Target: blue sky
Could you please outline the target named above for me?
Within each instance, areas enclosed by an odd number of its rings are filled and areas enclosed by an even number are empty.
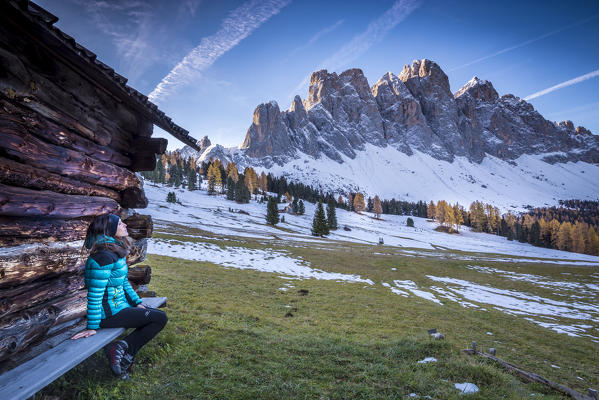
[[[198,138],[208,135],[212,142],[230,146],[240,145],[252,120],[253,111],[258,104],[275,100],[282,110],[289,108],[294,94],[306,97],[311,72],[324,68],[339,73],[349,68],[361,68],[372,86],[387,70],[397,74],[414,59],[428,58],[438,63],[448,76],[454,92],[474,76],[491,81],[500,95],[510,93],[529,100],[546,119],[558,121],[568,119],[599,134],[599,1],[527,1],[375,0],[367,1],[259,0],[238,1],[228,0],[141,1],[131,0],[44,0],[37,3],[60,18],[57,26],[97,54],[98,58],[129,79],[130,85],[148,96],[178,124],[189,130],[192,136]],[[155,128],[155,135],[169,138],[169,150],[183,146],[177,140]]]

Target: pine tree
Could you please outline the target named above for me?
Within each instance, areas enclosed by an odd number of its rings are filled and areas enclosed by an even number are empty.
[[[265,192],[268,190],[268,180],[267,176],[264,171],[262,171],[259,178],[259,186],[262,191]]]
[[[195,169],[189,169],[188,174],[188,189],[191,191],[195,190],[196,188],[197,175],[195,171]]]
[[[368,197],[367,201],[366,210],[369,212],[373,212],[374,205],[373,203],[373,199],[370,197]]]
[[[435,205],[431,200],[429,204],[427,207],[427,218],[430,219],[434,219],[436,214],[436,209]]]
[[[296,196],[293,200],[291,207],[292,211],[294,214],[298,214],[298,199]]]
[[[329,229],[326,218],[322,203],[319,200],[313,220],[312,230],[311,232],[313,236],[320,236],[322,237],[329,234]]]
[[[176,203],[177,201],[175,192],[170,192],[167,194],[167,198],[166,200],[167,202]]]
[[[406,223],[407,226],[410,227],[414,227],[414,220],[410,217],[408,217]]]
[[[226,173],[227,171],[227,177],[232,179],[235,184],[239,179],[238,170],[236,165],[234,162],[230,162],[227,166]]]
[[[266,222],[270,225],[276,225],[279,221],[279,216],[277,202],[275,198],[271,196],[268,200],[267,207]]]
[[[462,208],[458,203],[456,203],[453,208],[455,220],[456,229],[459,231],[460,226],[464,223]]]
[[[338,227],[337,218],[336,216],[335,201],[331,198],[327,204],[327,223],[330,230],[336,230]]]
[[[359,213],[365,209],[365,204],[363,195],[359,192],[354,196],[353,205],[353,207],[354,211]]]
[[[300,199],[299,201],[298,208],[298,213],[299,215],[303,215],[305,212],[305,207],[303,202],[304,201]]]
[[[380,199],[377,194],[375,197],[373,201],[373,209],[372,209],[374,213],[376,218],[379,219],[381,214],[383,213],[383,211]]]
[[[214,162],[209,166],[208,171],[207,177],[208,181],[208,192],[211,194],[215,192],[217,187],[222,186],[222,181],[221,172],[218,163]]]
[[[557,245],[560,250],[570,251],[572,247],[572,236],[571,232],[572,230],[572,226],[569,222],[565,222],[560,225],[560,228],[558,234]]]
[[[227,179],[227,192],[226,196],[227,200],[235,200],[235,190],[236,184],[232,177],[230,175]]]
[[[599,255],[599,236],[593,226],[592,225],[589,229],[588,237],[589,245],[587,252],[589,254],[595,255]]]
[[[536,221],[531,225],[529,234],[530,238],[530,243],[538,247],[541,243],[540,236],[540,224]]]
[[[587,247],[585,241],[587,234],[588,229],[587,225],[583,222],[577,222],[573,227],[571,232],[572,246],[571,251],[579,253],[584,253]]]

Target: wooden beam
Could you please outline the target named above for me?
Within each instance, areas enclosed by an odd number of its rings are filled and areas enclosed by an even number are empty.
[[[110,198],[94,196],[72,195],[57,193],[45,190],[35,190],[24,188],[9,186],[0,183],[0,216],[28,217],[41,216],[60,218],[75,218],[85,216],[93,216],[103,214],[116,212],[119,207],[116,201]]]
[[[66,242],[79,240],[83,240],[86,234],[86,231],[92,220],[93,216],[70,219],[42,218],[36,217],[12,217],[0,216],[0,246],[12,246],[27,243],[27,240],[35,242],[40,242],[47,241],[52,242],[59,241]]]
[[[84,195],[105,197],[110,198],[118,202],[121,200],[121,195],[116,191],[106,187],[95,185],[59,175],[46,170],[17,162],[0,156],[0,183],[12,186],[16,186],[44,190],[48,190],[59,193]]]
[[[7,158],[17,159],[21,162],[37,168],[41,168],[61,175],[82,180],[89,183],[104,186],[117,190],[121,190],[131,187],[141,187],[141,183],[135,174],[131,171],[113,164],[93,159],[83,153],[46,143],[30,134],[19,124],[6,119],[0,119],[0,154]]]
[[[135,239],[148,238],[152,236],[153,230],[153,221],[150,215],[135,214],[123,220],[123,221],[127,226],[127,230],[131,238]]]
[[[78,125],[69,126],[76,122],[68,119],[63,119],[60,125],[38,113],[18,104],[16,100],[10,101],[0,97],[0,110],[1,118],[5,119],[9,119],[24,126],[28,132],[33,134],[49,143],[77,151],[99,160],[115,164],[120,166],[127,167],[132,164],[131,158],[120,153],[105,145],[101,145],[90,139],[79,134]]]
[[[30,244],[6,248],[0,248],[0,288],[5,288],[24,284],[44,277],[55,276],[80,270],[83,266],[85,259],[81,256],[81,242],[69,243],[52,243],[51,245],[35,244]]]
[[[148,200],[143,189],[135,187],[125,189],[121,192],[121,196],[120,203],[123,208],[146,208],[148,204]]]
[[[82,274],[76,274],[64,275],[57,278],[42,281],[38,281],[6,289],[0,289],[0,318],[4,318],[9,315],[44,302],[84,288],[84,278]]]
[[[129,268],[128,273],[128,278],[131,283],[137,285],[141,285],[148,284],[151,279],[151,267],[147,265],[138,265],[135,267]]]

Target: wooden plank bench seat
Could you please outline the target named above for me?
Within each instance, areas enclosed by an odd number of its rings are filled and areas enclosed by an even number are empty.
[[[117,338],[125,332],[125,328],[104,328],[98,330],[96,334],[92,336],[75,340],[66,339],[58,345],[19,366],[0,375],[0,400],[14,400],[27,399],[62,375]],[[166,297],[148,297],[142,299],[144,305],[157,308],[166,304]]]

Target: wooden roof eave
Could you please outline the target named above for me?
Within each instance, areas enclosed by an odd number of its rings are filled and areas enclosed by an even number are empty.
[[[190,136],[188,131],[176,124],[143,94],[126,84],[127,79],[117,73],[111,68],[97,59],[95,54],[79,44],[71,37],[52,25],[59,19],[37,5],[27,1],[18,1],[10,0],[0,2],[0,14],[4,20],[21,33],[37,43],[92,84],[118,101],[123,103],[130,107],[150,121],[182,142],[199,151],[199,146],[196,140]]]

